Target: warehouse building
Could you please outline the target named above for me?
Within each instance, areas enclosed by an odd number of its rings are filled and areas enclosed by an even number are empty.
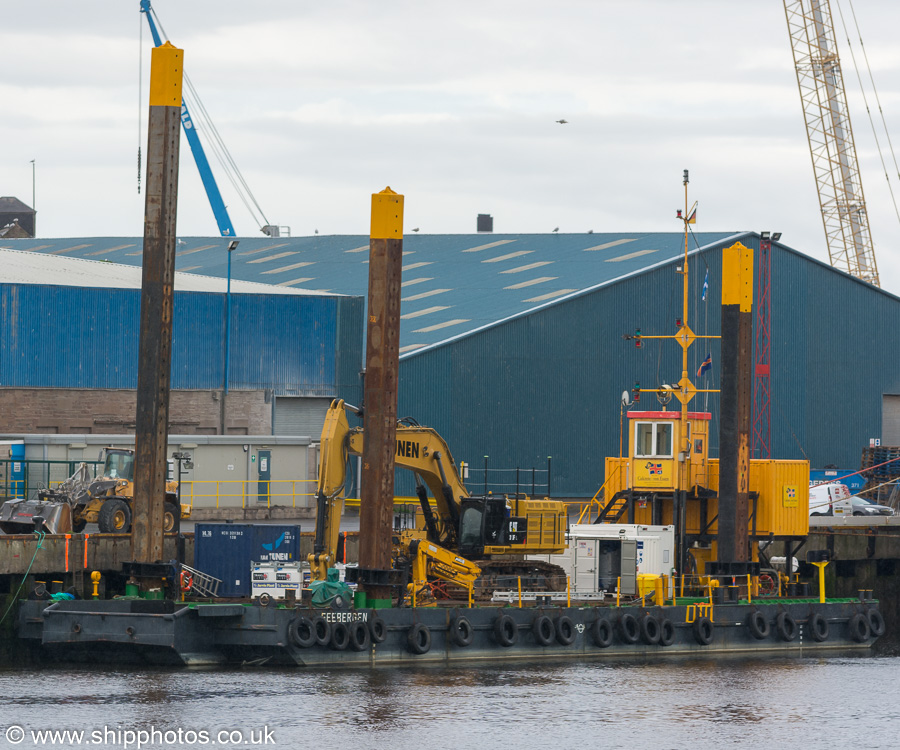
[[[680,318],[684,240],[682,233],[578,234],[574,235],[408,235],[404,240],[399,414],[436,428],[448,441],[457,462],[466,461],[470,486],[498,491],[514,489],[516,475],[522,488],[569,498],[591,496],[603,481],[603,457],[619,453],[622,392],[679,381],[682,351],[673,341],[646,339],[636,348],[633,334],[673,334]],[[900,299],[774,241],[768,278],[771,456],[785,459],[808,458],[813,466],[858,466],[861,449],[872,439],[900,443],[900,370],[896,365],[900,334]],[[358,299],[366,293],[368,238],[359,236],[244,239],[233,255],[232,278]],[[751,232],[706,232],[690,236],[690,307],[686,321],[696,333],[714,336],[719,333],[721,250],[739,241],[758,252],[761,235]],[[60,240],[12,240],[0,244],[39,254],[88,257],[138,265],[140,238],[87,238]],[[224,278],[227,266],[226,239],[182,238],[176,267],[182,272]],[[323,405],[334,394],[357,404],[360,393],[354,371],[361,360],[361,323],[352,332],[338,326],[333,337],[335,362],[345,362],[352,337],[356,337],[353,369],[349,365],[321,391]],[[718,383],[719,342],[703,338],[690,349],[689,372],[700,388],[715,389]],[[690,408],[712,412],[711,456],[717,456],[718,395],[700,394]],[[231,366],[246,376],[235,379],[234,392],[257,383],[246,347]],[[221,318],[209,312],[204,341],[221,346]],[[698,380],[695,372],[706,355],[711,355],[713,368]],[[283,331],[271,328],[272,351],[283,345]],[[641,408],[659,408],[653,394],[643,394]],[[272,419],[272,432],[286,435],[278,419]],[[222,375],[210,364],[207,381]],[[3,388],[10,387],[2,362]]]

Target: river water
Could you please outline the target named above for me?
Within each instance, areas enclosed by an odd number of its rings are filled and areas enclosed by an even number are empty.
[[[533,666],[485,665],[468,668],[403,668],[372,671],[315,672],[287,669],[208,670],[79,668],[8,669],[0,672],[0,747],[77,747],[146,748],[189,747],[366,748],[393,750],[528,750],[532,748],[803,748],[900,748],[900,710],[894,689],[900,679],[900,656],[847,655],[822,658],[719,659],[642,662],[613,660]],[[38,735],[44,731],[85,732],[66,736]]]

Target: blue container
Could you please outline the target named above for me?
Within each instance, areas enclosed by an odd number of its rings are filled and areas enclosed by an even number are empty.
[[[219,595],[223,597],[249,597],[251,593],[250,571],[253,564],[261,562],[290,562],[300,560],[300,527],[294,525],[242,524],[217,523],[213,524],[195,524],[195,568],[222,581],[219,587]]]
[[[838,470],[828,469],[830,470],[810,470],[810,480],[811,484],[818,484],[836,482],[840,482],[846,485],[852,494],[860,492],[866,486],[866,479],[854,469]]]

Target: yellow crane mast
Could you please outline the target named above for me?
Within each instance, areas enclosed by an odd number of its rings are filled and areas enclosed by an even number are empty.
[[[831,265],[876,286],[880,285],[847,103],[829,0],[784,0],[784,4],[801,100]]]

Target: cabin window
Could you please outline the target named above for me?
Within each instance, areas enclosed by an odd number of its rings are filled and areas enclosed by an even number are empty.
[[[673,424],[669,422],[658,423],[652,422],[638,422],[635,426],[635,457],[669,458],[673,457]]]

